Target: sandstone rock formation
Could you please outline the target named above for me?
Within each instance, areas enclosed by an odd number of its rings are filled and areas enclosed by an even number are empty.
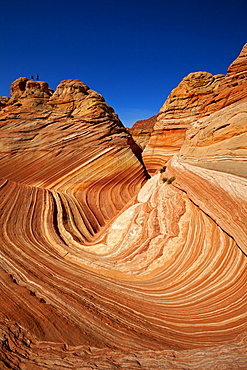
[[[149,141],[151,134],[153,130],[153,127],[157,119],[157,115],[156,115],[144,120],[139,120],[134,124],[130,130],[130,132],[133,138],[138,145],[139,145],[143,150]]]
[[[9,101],[9,97],[4,96],[0,96],[0,110],[6,106],[8,101]]]
[[[143,156],[144,162],[150,174],[156,173],[158,167],[162,167],[173,155],[179,151],[184,141],[186,132],[192,123],[215,112],[219,112],[222,108],[227,107],[232,104],[246,99],[246,90],[247,86],[246,69],[247,57],[245,45],[236,61],[234,61],[228,70],[226,75],[218,75],[214,76],[206,72],[198,72],[192,73],[185,77],[177,87],[173,90],[161,109],[158,115],[156,123],[149,142],[144,151]]]
[[[164,172],[158,173],[160,165],[165,163],[166,154],[151,163],[150,168],[158,172],[150,180],[140,160],[140,150],[101,96],[79,81],[64,80],[53,93],[45,83],[39,82],[34,89],[27,79],[19,79],[12,86],[12,97],[1,112],[0,204],[1,208],[0,231],[1,248],[0,273],[1,292],[0,299],[0,360],[3,369],[94,369],[211,369],[246,369],[247,320],[247,265],[246,257],[247,181],[242,172],[242,162],[246,161],[245,141],[240,138],[246,134],[244,80],[244,49],[241,58],[231,65],[228,77],[213,78],[213,84],[227,83],[214,99],[214,87],[208,96],[205,91],[195,96],[200,107],[205,106],[203,115],[195,103],[194,114],[184,115],[184,123],[190,126],[181,151],[170,160]],[[231,84],[230,103],[222,98]],[[238,165],[238,171],[231,171],[230,160]],[[240,78],[232,82],[231,72]],[[224,128],[219,117],[228,122]],[[152,136],[148,148],[153,142]]]

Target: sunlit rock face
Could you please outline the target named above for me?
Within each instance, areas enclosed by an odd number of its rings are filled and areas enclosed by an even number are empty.
[[[193,122],[217,112],[220,117],[220,110],[233,104],[237,104],[246,99],[247,77],[246,65],[247,61],[246,45],[245,45],[236,61],[233,62],[229,68],[226,75],[215,75],[205,72],[198,72],[192,73],[185,77],[181,82],[171,93],[158,114],[157,120],[149,142],[145,148],[143,155],[144,162],[150,174],[157,172],[157,168],[162,167],[172,156],[178,152],[183,144],[187,130]],[[224,124],[222,119],[222,125]]]
[[[246,177],[247,173],[247,96],[239,102],[234,103],[204,118],[198,120],[190,126],[186,134],[186,138],[179,154],[179,159],[188,163],[234,174],[239,176]]]
[[[126,204],[140,188],[147,177],[143,167],[138,159],[140,155],[140,149],[125,130],[112,108],[107,105],[101,95],[90,89],[80,81],[68,80],[62,82],[53,94],[48,87],[47,83],[39,81],[31,81],[21,77],[11,85],[12,96],[7,107],[1,111],[1,151],[0,168],[1,178],[40,189],[46,189],[53,192],[53,198],[57,200],[56,207],[61,207],[64,227],[72,232],[72,238],[76,238],[90,240],[96,232]],[[74,218],[70,219],[71,207],[77,209],[83,218],[79,221]],[[122,177],[129,184],[123,188]]]
[[[247,44],[243,49],[239,57],[229,68],[228,72],[219,89],[218,97],[227,95],[228,105],[224,104],[221,108],[207,116],[200,119],[191,124],[186,134],[186,137],[179,155],[179,160],[192,164],[233,174],[247,178],[247,76]]]
[[[68,80],[62,82],[53,93],[44,83],[36,86],[42,93],[32,93],[33,89],[18,89],[18,79],[14,86],[12,97],[1,110],[0,204],[1,208],[0,238],[1,242],[0,277],[1,286],[0,305],[0,359],[3,369],[88,369],[92,368],[121,369],[215,369],[246,369],[247,320],[246,259],[247,179],[240,173],[230,171],[225,151],[228,145],[236,163],[240,163],[240,148],[234,146],[234,137],[241,136],[246,130],[234,106],[244,104],[244,92],[239,93],[240,98],[221,108],[225,118],[233,117],[228,126],[211,134],[214,121],[217,128],[217,110],[190,123],[181,151],[168,162],[166,170],[149,179],[140,160],[140,151],[103,98],[80,81]],[[209,164],[217,161],[217,153],[221,153],[220,162],[226,165],[212,169]],[[201,164],[197,159],[197,151],[204,146]],[[247,160],[244,147],[241,161]],[[30,80],[24,80],[26,87]]]

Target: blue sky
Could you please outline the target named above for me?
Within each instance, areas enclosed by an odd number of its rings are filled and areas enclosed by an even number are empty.
[[[225,73],[229,65],[238,55],[242,47],[247,41],[247,0],[190,0],[186,1],[146,0],[100,0],[44,0],[40,2],[25,0],[13,0],[9,2],[5,1],[0,13],[0,46],[1,50],[0,63],[0,95],[9,95],[9,86],[16,78],[39,74],[41,80],[46,81],[53,90],[59,82],[68,78],[79,79],[103,95],[107,103],[111,105],[125,125],[131,127],[136,120],[147,118],[157,113],[171,91],[188,73],[198,71],[207,71],[214,74]]]

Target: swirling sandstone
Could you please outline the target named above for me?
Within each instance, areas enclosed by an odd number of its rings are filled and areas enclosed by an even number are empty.
[[[1,305],[3,333],[10,327],[4,337],[3,358],[8,363],[32,363],[36,352],[38,366],[44,366],[43,353],[47,341],[60,344],[49,349],[50,363],[46,360],[49,369],[54,354],[65,352],[69,363],[75,361],[73,348],[81,345],[81,358],[77,359],[78,363],[86,368],[87,361],[93,361],[100,366],[107,360],[106,348],[110,348],[112,357],[125,362],[122,357],[130,353],[146,366],[147,361],[159,364],[160,368],[166,368],[162,362],[174,356],[172,363],[179,365],[182,356],[191,367],[190,356],[199,356],[199,363],[194,362],[194,368],[200,364],[199,347],[204,354],[208,368],[220,359],[221,353],[212,355],[213,350],[207,346],[220,345],[224,353],[229,346],[237,350],[238,355],[227,355],[231,367],[236,359],[242,363],[245,357],[242,342],[236,337],[243,336],[246,329],[246,258],[234,241],[210,218],[191,202],[185,193],[161,182],[160,175],[156,175],[143,188],[133,205],[126,209],[111,225],[106,232],[104,238],[100,237],[91,246],[68,237],[68,231],[59,226],[58,213],[54,213],[54,199],[49,191],[9,182],[2,183],[3,222],[2,227],[2,293]],[[101,360],[90,357],[90,351],[103,355]],[[27,353],[27,357],[24,361],[16,353]],[[196,348],[190,353],[176,350]],[[75,208],[73,217],[79,217]],[[15,322],[20,326],[14,326],[14,338],[12,329]],[[26,335],[22,328],[26,329],[30,334]]]
[[[114,112],[104,101],[101,95],[91,90],[80,81],[67,80],[61,83],[53,95],[50,91],[46,83],[39,81],[29,81],[23,77],[12,83],[12,95],[8,107],[2,110],[0,174],[2,178],[35,187],[56,191],[59,195],[54,196],[60,199],[63,210],[63,218],[69,219],[65,226],[75,233],[78,226],[86,240],[90,238],[105,224],[105,220],[111,219],[137,191],[146,177],[144,169],[138,159],[140,155],[140,150],[127,133]],[[83,224],[70,220],[71,207],[78,207],[85,220]],[[125,178],[129,185],[122,189],[121,177]]]
[[[43,82],[38,93],[29,86],[29,79],[16,80],[12,88],[12,98],[1,111],[1,127],[0,194],[1,216],[0,238],[1,242],[0,279],[1,284],[0,307],[0,358],[3,369],[89,369],[93,368],[120,369],[246,369],[247,318],[246,265],[246,232],[245,223],[247,214],[246,179],[225,169],[218,171],[195,165],[194,151],[200,150],[200,145],[208,147],[203,161],[209,163],[214,155],[214,144],[220,148],[224,137],[209,134],[204,121],[198,127],[192,125],[181,153],[170,161],[164,173],[158,173],[149,179],[140,161],[140,151],[119,121],[113,110],[106,104],[101,96],[79,81],[64,80],[53,93]],[[222,145],[222,154],[228,144],[234,154],[233,137],[244,133],[246,127],[236,119],[231,127],[226,146]],[[162,180],[173,175],[175,179],[170,185]],[[207,117],[216,122],[217,114]],[[157,171],[160,164],[157,159]]]

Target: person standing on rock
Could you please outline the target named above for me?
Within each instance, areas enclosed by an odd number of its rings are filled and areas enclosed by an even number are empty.
[[[34,80],[34,76],[32,74],[31,76],[31,80]]]
[[[40,80],[39,79],[39,75],[37,73],[36,75],[36,81]]]

